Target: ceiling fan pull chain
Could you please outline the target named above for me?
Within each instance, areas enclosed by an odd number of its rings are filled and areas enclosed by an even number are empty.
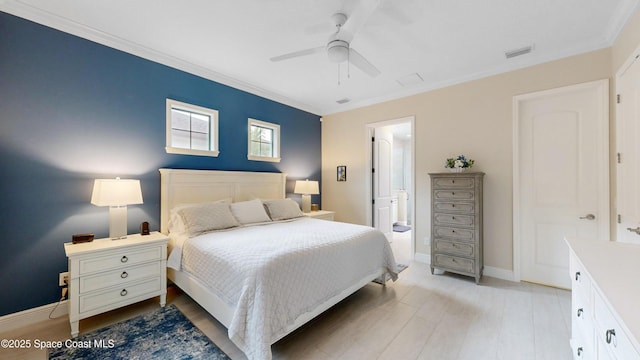
[[[339,87],[341,85],[340,78],[340,65],[338,62],[337,66],[338,72],[338,83]]]

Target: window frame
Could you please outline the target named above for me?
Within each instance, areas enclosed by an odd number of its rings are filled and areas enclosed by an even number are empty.
[[[280,133],[280,125],[259,120],[251,118],[248,118],[247,134],[247,156],[248,160],[254,161],[277,162],[281,162],[280,151],[281,136]],[[274,155],[270,157],[253,155],[251,152],[251,126],[256,126],[273,130],[272,147]]]
[[[219,147],[219,129],[218,124],[219,120],[218,111],[216,110],[182,102],[166,98],[166,145],[165,149],[167,153],[176,154],[203,156],[216,157],[220,154]],[[210,118],[209,131],[209,142],[210,150],[202,150],[187,148],[172,147],[172,110],[174,109],[207,116]]]

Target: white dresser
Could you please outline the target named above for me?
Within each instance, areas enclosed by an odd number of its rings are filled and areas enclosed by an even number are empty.
[[[606,359],[631,360],[640,359],[640,298],[640,282],[636,280],[640,271],[640,245],[611,242],[592,242],[579,239],[566,239],[570,249],[570,274],[572,281],[572,332],[570,341],[574,359]]]
[[[166,302],[166,263],[168,237],[158,232],[153,232],[149,235],[130,235],[122,240],[99,239],[92,242],[76,244],[64,243],[65,253],[69,260],[69,315],[72,337],[77,337],[79,330],[79,320],[160,295],[160,305],[164,306]]]

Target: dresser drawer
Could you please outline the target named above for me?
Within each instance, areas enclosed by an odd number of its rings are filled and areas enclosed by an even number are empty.
[[[449,202],[448,202],[434,202],[434,211],[439,211],[453,213],[465,213],[473,214],[475,208],[474,203]]]
[[[593,302],[594,300],[594,317],[596,337],[600,339],[600,343],[617,359],[633,360],[640,359],[639,355],[624,331],[622,327],[618,322],[603,299],[597,291],[594,291]]]
[[[88,257],[79,260],[79,276],[113,269],[119,269],[125,266],[133,265],[156,260],[161,260],[164,245],[157,245],[155,246],[139,247],[96,253],[96,257]]]
[[[84,295],[79,296],[79,314],[90,312],[102,308],[116,308],[121,306],[128,302],[135,301],[136,297],[152,294],[159,294],[161,290],[161,279],[158,275],[157,277],[140,282],[120,287],[114,287],[108,290],[102,291],[98,291]]]
[[[436,239],[435,242],[434,247],[437,252],[442,252],[447,253],[452,255],[456,255],[469,257],[473,257],[475,253],[475,246],[470,243],[459,243],[440,239]]]
[[[450,269],[455,271],[459,271],[469,273],[474,273],[475,264],[474,260],[453,256],[441,254],[435,254],[434,258],[435,262],[434,267],[441,267],[445,269]]]
[[[580,292],[584,297],[590,296],[591,292],[591,285],[590,278],[583,266],[577,258],[572,252],[570,258],[570,274],[572,282],[572,291],[576,292]]]
[[[432,184],[432,188],[435,189],[470,188],[474,187],[475,183],[473,178],[467,178],[445,177],[441,177],[439,178],[433,179]]]
[[[136,266],[125,267],[118,269],[92,275],[81,277],[79,283],[79,292],[82,294],[88,292],[113,286],[119,284],[127,284],[145,278],[157,276],[161,271],[161,261],[156,261]]]
[[[474,230],[470,229],[465,229],[450,227],[434,226],[434,237],[439,237],[446,238],[454,240],[463,241],[469,242],[474,240]]]
[[[439,200],[474,200],[474,192],[471,190],[434,190],[434,200],[438,201]]]
[[[474,216],[453,214],[449,214],[436,213],[434,216],[434,221],[435,225],[444,225],[465,226],[473,226],[475,217]]]

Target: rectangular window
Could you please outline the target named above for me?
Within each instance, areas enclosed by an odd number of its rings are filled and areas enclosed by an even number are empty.
[[[249,119],[248,124],[248,160],[262,161],[279,162],[280,160],[280,148],[279,144],[280,132],[280,127],[279,125],[253,119]]]
[[[166,106],[167,118],[166,149],[167,153],[195,155],[210,156],[218,156],[219,152],[218,145],[218,111],[169,99],[166,99]]]

